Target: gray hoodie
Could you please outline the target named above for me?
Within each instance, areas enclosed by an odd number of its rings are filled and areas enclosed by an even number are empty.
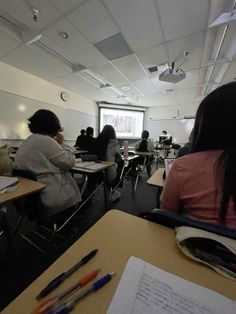
[[[37,181],[46,184],[46,188],[41,191],[41,200],[47,211],[47,215],[57,214],[65,209],[74,205],[80,201],[81,197],[79,189],[75,181],[69,171],[74,165],[75,161],[74,155],[70,148],[65,145],[60,145],[52,138],[46,135],[37,134],[33,134],[25,140],[17,151],[14,163],[14,169],[29,171],[36,175]]]

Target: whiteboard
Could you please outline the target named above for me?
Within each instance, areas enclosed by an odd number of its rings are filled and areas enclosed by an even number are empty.
[[[63,133],[66,140],[75,140],[80,133],[80,129],[90,126],[97,130],[98,120],[97,116],[88,114],[73,110],[69,109],[65,109],[58,106],[42,102],[28,98],[13,94],[2,91],[0,91],[0,139],[6,139],[19,140],[27,138],[30,134],[27,124],[27,119],[34,114],[33,113],[39,109],[48,109],[54,112],[59,118],[64,129]]]
[[[150,135],[150,138],[154,140],[159,140],[159,136],[162,132],[164,130],[173,137],[174,142],[179,144],[183,144],[188,142],[188,138],[192,129],[193,128],[195,119],[162,119],[160,120],[145,120],[144,127],[145,129],[149,131]]]

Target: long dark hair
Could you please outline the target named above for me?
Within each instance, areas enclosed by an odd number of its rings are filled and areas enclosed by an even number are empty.
[[[109,143],[110,139],[114,139],[116,138],[116,134],[114,129],[113,126],[109,125],[105,125],[103,128],[103,129],[96,139],[94,147],[94,153],[96,153],[97,154],[99,159],[102,160],[106,160],[107,147]]]
[[[197,111],[191,146],[191,151],[196,152],[210,150],[216,150],[218,149],[223,150],[216,163],[216,169],[215,174],[216,178],[222,177],[221,183],[222,185],[223,195],[221,201],[221,209],[219,218],[222,223],[225,219],[229,202],[232,198],[236,209],[236,82],[232,82],[218,88],[208,95],[201,103]]]
[[[147,150],[147,143],[148,145],[147,141],[149,136],[149,132],[147,130],[143,130],[141,137],[142,139],[139,145],[138,151],[143,152],[147,152],[148,148]]]

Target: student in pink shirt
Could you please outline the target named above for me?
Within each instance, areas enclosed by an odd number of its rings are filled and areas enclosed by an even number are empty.
[[[208,95],[201,103],[197,111],[191,146],[191,153],[176,160],[169,172],[161,197],[161,208],[179,213],[187,216],[191,218],[236,229],[236,82],[232,82],[218,88]]]

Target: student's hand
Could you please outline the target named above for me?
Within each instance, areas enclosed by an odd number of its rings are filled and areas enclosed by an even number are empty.
[[[61,133],[57,133],[54,137],[54,138],[58,143],[58,144],[62,145],[64,140],[63,134]]]

